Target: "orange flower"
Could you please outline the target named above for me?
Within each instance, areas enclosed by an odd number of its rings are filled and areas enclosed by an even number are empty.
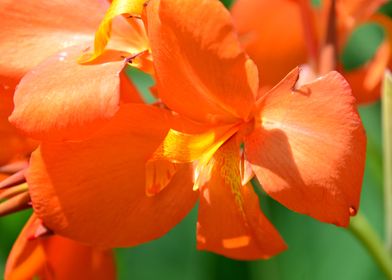
[[[390,46],[392,42],[390,33],[392,22],[387,17],[380,14],[374,15],[379,6],[383,4],[384,0],[371,1],[365,0],[334,0],[322,1],[321,9],[311,8],[309,0],[280,0],[276,1],[260,0],[237,0],[232,11],[233,17],[241,36],[241,40],[245,48],[250,55],[261,68],[260,76],[265,85],[271,87],[277,82],[279,77],[297,65],[309,63],[315,75],[322,75],[333,69],[338,69],[343,72],[352,87],[353,92],[359,103],[365,103],[377,100],[380,96],[380,83],[382,79],[384,70],[392,64],[390,56]],[[355,29],[368,21],[380,23],[385,28],[386,36],[371,60],[355,69],[346,70],[339,61],[334,61],[340,57],[349,37]]]
[[[366,140],[350,88],[340,74],[331,72],[312,82],[298,85],[299,69],[295,69],[267,94],[258,98],[259,85],[257,68],[242,50],[232,25],[230,15],[218,1],[204,0],[168,1],[150,0],[146,9],[146,17],[159,98],[173,111],[140,104],[121,104],[119,109],[104,126],[86,139],[77,141],[43,141],[39,149],[33,153],[27,177],[34,209],[47,227],[64,236],[90,244],[105,246],[132,246],[161,236],[182,219],[194,205],[199,193],[198,247],[234,258],[243,259],[265,258],[284,250],[285,243],[260,210],[257,196],[248,182],[254,172],[266,192],[292,210],[310,215],[322,221],[345,226],[358,207],[364,164]],[[32,79],[25,87],[35,85]],[[62,95],[56,101],[64,103]],[[26,105],[30,102],[26,95]]]
[[[86,246],[65,238],[56,235],[42,236],[43,237],[36,236],[43,227],[39,220],[33,213],[16,241],[8,258],[4,276],[6,280],[33,279],[37,277],[40,279],[54,279],[59,280],[64,279],[115,279],[115,266],[112,252]]]
[[[112,39],[107,51],[101,54],[102,59],[86,65],[77,64],[77,59],[90,48],[93,42],[95,30],[109,5],[103,1],[25,1],[3,1],[0,5],[0,23],[7,28],[1,28],[0,35],[7,40],[1,40],[0,49],[2,55],[0,59],[0,103],[8,108],[1,118],[5,121],[13,106],[12,97],[16,106],[9,120],[17,127],[21,129],[26,135],[36,139],[51,139],[56,140],[82,138],[94,131],[117,111],[120,102],[141,102],[140,98],[133,89],[133,86],[122,71],[127,64],[126,57],[131,57],[146,50],[148,46],[141,20],[136,18],[126,20],[119,17],[114,23]],[[14,97],[12,96],[16,85],[27,72],[29,72],[20,83]],[[127,89],[127,95],[120,96],[120,88]],[[83,130],[75,130],[83,126]],[[57,102],[60,98],[64,103]]]

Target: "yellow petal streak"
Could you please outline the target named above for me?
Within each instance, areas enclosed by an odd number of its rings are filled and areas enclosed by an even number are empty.
[[[146,191],[147,195],[154,195],[163,189],[170,182],[171,178],[176,172],[178,165],[192,163],[194,167],[194,189],[196,189],[209,179],[209,162],[213,155],[224,142],[237,132],[238,126],[224,126],[212,129],[206,132],[199,134],[188,134],[171,129],[168,133],[163,142],[148,162],[146,168]]]
[[[79,60],[80,63],[85,63],[93,61],[103,53],[107,45],[111,35],[112,23],[113,19],[117,16],[122,15],[126,15],[140,17],[142,13],[144,4],[145,4],[146,0],[114,0],[105,15],[99,26],[98,30],[96,31],[94,45],[94,52],[84,54]]]

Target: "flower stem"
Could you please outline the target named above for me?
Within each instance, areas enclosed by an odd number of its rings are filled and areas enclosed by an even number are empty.
[[[309,0],[299,0],[299,5],[301,16],[305,41],[309,56],[309,63],[313,69],[318,69],[319,49],[319,44],[317,36],[317,31],[316,26],[314,20],[314,15],[312,9],[311,4]]]
[[[384,186],[385,228],[386,247],[390,254],[392,254],[392,74],[388,71],[385,75],[383,84],[382,95],[382,114],[383,136],[383,166]]]
[[[387,279],[392,279],[392,260],[382,241],[372,227],[368,222],[364,216],[359,213],[356,217],[352,218],[349,229],[352,234],[358,239],[367,250],[382,271],[386,275]]]
[[[328,5],[324,7],[328,12],[325,19],[326,23],[326,28],[324,37],[325,37],[320,48],[319,68],[318,70],[320,74],[325,74],[333,70],[336,70],[338,66],[338,47],[337,38],[336,15],[336,0],[330,0]]]

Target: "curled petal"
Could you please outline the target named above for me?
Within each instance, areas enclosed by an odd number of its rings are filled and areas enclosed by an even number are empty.
[[[135,0],[131,1],[123,0],[114,0],[111,4],[99,26],[95,34],[94,49],[93,55],[88,53],[83,56],[79,61],[83,63],[86,62],[92,61],[104,53],[105,48],[107,45],[111,36],[112,27],[112,23],[115,18],[120,15],[136,16],[140,17],[142,13],[145,1],[147,0]],[[132,22],[134,28],[139,31],[139,27],[137,26],[137,22]],[[121,34],[125,37],[126,34]],[[134,36],[136,34],[131,34]]]
[[[358,209],[365,159],[366,139],[363,127],[355,107],[355,100],[351,93],[350,87],[341,75],[336,72],[332,72],[295,90],[295,84],[287,81],[295,81],[299,78],[297,68],[289,74],[281,83],[265,96],[261,103],[260,126],[245,139],[246,158],[251,163],[256,176],[267,193],[292,210],[309,215],[324,222],[333,223],[342,226],[348,226],[350,213],[354,212]]]
[[[185,166],[179,170],[165,189],[153,197],[147,197],[145,193],[145,164],[163,140],[170,127],[179,129],[177,119],[168,111],[145,105],[125,104],[106,126],[88,139],[83,141],[58,143],[44,142],[38,150],[33,153],[27,175],[33,206],[37,214],[49,228],[62,235],[85,243],[107,247],[133,246],[160,237],[177,224],[193,208],[198,195],[192,191],[192,171]]]
[[[197,227],[197,243],[198,249],[207,250],[232,258],[246,260],[265,258],[270,257],[284,250],[286,246],[279,234],[263,214],[260,209],[258,198],[250,184],[242,186],[241,181],[239,167],[240,158],[239,149],[235,138],[232,138],[219,149],[209,163],[211,166],[211,177],[209,181],[200,188],[200,196],[199,215]]]
[[[147,9],[148,30],[160,99],[171,109],[194,120],[199,121],[217,122],[221,121],[230,122],[238,118],[247,119],[253,111],[255,97],[258,87],[258,79],[257,68],[242,50],[233,27],[230,15],[221,3],[216,0],[165,1],[153,0],[148,3]]]

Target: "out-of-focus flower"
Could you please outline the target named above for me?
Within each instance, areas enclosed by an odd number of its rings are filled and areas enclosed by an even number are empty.
[[[390,19],[376,12],[379,7],[386,1],[382,0],[373,1],[361,0],[350,1],[340,0],[330,0],[322,1],[322,8],[311,7],[310,0],[280,0],[276,1],[258,0],[237,0],[233,7],[232,14],[240,35],[241,40],[246,50],[261,69],[260,74],[261,81],[266,85],[272,86],[278,81],[279,77],[297,65],[309,63],[313,76],[322,75],[333,69],[341,71],[352,87],[353,92],[359,103],[365,103],[377,100],[380,96],[380,85],[385,68],[391,66],[392,62],[390,54],[391,37],[390,32],[392,23]],[[381,24],[385,30],[384,39],[371,59],[354,69],[346,69],[339,60],[350,36],[356,28],[370,22]]]
[[[89,244],[107,246],[131,246],[159,237],[180,221],[193,206],[199,193],[198,247],[234,258],[245,259],[266,258],[279,252],[286,247],[278,233],[260,211],[257,197],[248,182],[254,172],[266,192],[292,210],[310,215],[322,221],[345,226],[358,207],[364,162],[366,140],[350,88],[340,74],[331,72],[312,82],[297,87],[299,70],[295,69],[275,87],[265,95],[258,97],[259,86],[257,67],[242,50],[231,22],[230,15],[219,1],[166,1],[152,0],[147,3],[146,13],[147,27],[159,97],[171,111],[140,104],[123,104],[106,125],[84,140],[59,142],[43,141],[39,149],[33,153],[27,177],[34,209],[45,225],[57,233]],[[192,181],[199,192],[192,191]],[[27,106],[31,99],[25,96]]]
[[[115,268],[113,254],[108,250],[90,247],[56,235],[44,226],[34,213],[33,213],[18,237],[14,244],[7,261],[4,277],[6,280],[33,279],[37,277],[41,279],[67,279],[71,278],[80,279],[115,279]],[[9,175],[4,173],[0,173],[0,217],[9,214],[31,207],[31,203],[27,185],[24,176],[25,168],[22,168],[13,175]],[[16,169],[15,163],[14,166],[9,165],[7,170]]]
[[[45,235],[45,228],[37,217],[33,214],[16,240],[8,258],[4,276],[5,280],[33,279],[37,278],[50,280],[83,279],[115,279],[116,273],[113,253],[109,250],[93,248],[59,236],[51,234]]]

